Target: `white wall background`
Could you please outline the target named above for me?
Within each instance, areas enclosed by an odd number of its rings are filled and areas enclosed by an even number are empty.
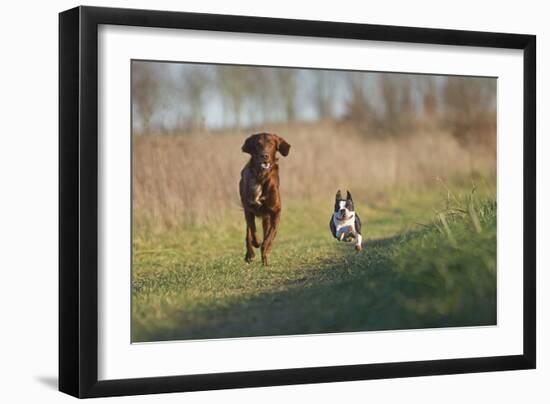
[[[63,0],[55,3],[32,1],[6,2],[2,8],[0,82],[0,227],[1,251],[0,314],[0,401],[8,403],[31,402],[50,403],[69,402],[71,398],[56,391],[57,379],[57,26],[57,13],[80,3]],[[548,345],[550,338],[550,275],[545,269],[550,262],[550,234],[542,230],[549,225],[550,191],[546,174],[550,168],[550,160],[542,154],[550,148],[550,118],[544,112],[550,109],[550,77],[543,72],[550,72],[550,27],[545,2],[528,0],[506,4],[500,1],[463,0],[459,2],[388,0],[375,2],[346,0],[320,2],[314,1],[203,0],[186,2],[162,0],[153,2],[112,0],[108,1],[90,1],[87,5],[142,8],[266,16],[459,29],[530,33],[538,35],[538,97],[538,289],[538,370],[313,385],[132,397],[109,399],[110,402],[149,403],[189,402],[196,403],[238,402],[242,403],[265,402],[400,402],[414,403],[515,402],[545,403],[550,401],[550,351]]]

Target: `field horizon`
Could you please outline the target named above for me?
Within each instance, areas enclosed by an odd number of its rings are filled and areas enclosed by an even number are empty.
[[[241,151],[242,142],[251,134],[266,131],[280,135],[292,145],[289,157],[279,157],[282,204],[307,201],[331,203],[337,189],[349,189],[354,195],[361,194],[372,203],[383,204],[384,195],[395,190],[409,189],[415,191],[429,190],[440,185],[439,180],[450,181],[469,179],[481,182],[490,181],[496,176],[496,145],[491,143],[470,144],[462,142],[451,133],[435,126],[432,121],[420,122],[405,134],[380,139],[366,137],[354,125],[333,120],[318,122],[299,122],[271,125],[267,128],[253,127],[243,130],[231,129],[210,133],[200,131],[183,134],[161,135],[133,135],[133,226],[161,233],[170,228],[222,222],[227,216],[233,216],[241,210],[238,194],[238,183],[241,170],[250,157]]]

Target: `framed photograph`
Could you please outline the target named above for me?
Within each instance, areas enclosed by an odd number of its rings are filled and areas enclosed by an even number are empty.
[[[59,14],[60,255],[59,280],[59,390],[79,398],[524,369],[536,368],[535,313],[535,163],[536,37],[529,35],[142,10],[79,7]]]

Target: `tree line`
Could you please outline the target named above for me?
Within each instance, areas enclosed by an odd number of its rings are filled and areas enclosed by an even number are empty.
[[[142,62],[134,61],[132,65],[132,95],[133,121],[135,133],[181,133],[230,128],[239,128],[291,121],[333,119],[351,122],[363,133],[373,136],[395,136],[422,122],[430,122],[447,127],[459,136],[467,137],[474,127],[489,125],[495,121],[496,99],[496,78],[424,75],[287,68]]]

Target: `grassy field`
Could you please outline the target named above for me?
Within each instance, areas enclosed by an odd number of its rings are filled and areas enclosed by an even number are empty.
[[[496,168],[496,150],[479,142],[469,145],[463,145],[449,133],[431,128],[408,132],[400,136],[381,139],[365,139],[354,127],[344,123],[328,122],[283,124],[272,127],[270,131],[283,136],[292,146],[289,156],[280,158],[281,190],[285,203],[310,199],[326,204],[339,187],[352,190],[353,196],[362,194],[366,200],[377,200],[379,195],[395,189],[427,187],[433,189],[435,177],[447,178],[481,176],[494,179]],[[210,224],[214,221],[225,220],[228,212],[236,212],[241,220],[238,184],[241,169],[251,156],[240,151],[243,141],[256,130],[227,130],[222,133],[212,134],[199,133],[169,136],[142,135],[133,137],[133,223],[138,229],[148,225],[163,233],[168,228]]]
[[[356,208],[364,223],[365,250],[356,254],[352,244],[335,242],[327,228],[334,197],[284,203],[281,225],[270,259],[270,267],[262,267],[260,259],[249,265],[244,262],[244,221],[237,209],[220,222],[203,225],[172,227],[159,233],[142,225],[133,234],[132,337],[134,342],[169,340],[396,329],[496,324],[496,207],[494,186],[481,185],[473,194],[471,183],[453,184],[451,193],[444,184],[432,184],[424,189],[385,192],[373,197],[354,191]]]

